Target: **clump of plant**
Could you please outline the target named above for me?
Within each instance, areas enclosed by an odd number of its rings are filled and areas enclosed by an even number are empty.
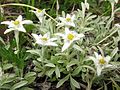
[[[14,37],[12,41],[4,42],[1,37],[0,57],[1,55],[0,72],[0,82],[1,87],[0,88],[13,90],[18,89],[22,90],[25,89],[32,89],[31,85],[33,86],[37,84],[42,90],[51,88],[52,83],[57,82],[56,87],[57,88],[63,87],[65,82],[70,85],[69,89],[75,90],[76,88],[89,90],[92,89],[109,89],[108,85],[112,83],[111,87],[118,90],[120,89],[119,84],[119,79],[120,77],[119,72],[120,64],[118,59],[119,55],[118,51],[119,51],[118,43],[120,40],[120,31],[119,33],[120,25],[113,23],[114,19],[114,13],[118,11],[120,8],[116,9],[117,10],[112,9],[112,13],[111,16],[98,16],[91,13],[90,12],[86,13],[86,10],[89,9],[89,5],[86,0],[81,3],[82,9],[79,9],[69,14],[62,12],[62,15],[58,15],[55,19],[46,13],[45,9],[42,10],[28,5],[22,4],[5,4],[0,6],[3,7],[9,5],[23,6],[31,8],[30,12],[35,14],[38,19],[38,23],[33,23],[32,20],[23,20],[21,15],[18,16],[16,20],[6,21],[1,22],[1,24],[8,24],[8,29],[3,34],[14,32]],[[45,77],[45,81],[41,83],[36,82],[34,78],[39,79]],[[31,68],[27,62],[30,62],[30,65],[34,65]],[[7,82],[3,83],[4,80],[7,80]],[[31,24],[30,26],[23,24]],[[46,84],[46,82],[50,83],[51,84]],[[44,86],[47,85],[47,88]],[[30,32],[26,31],[30,30]]]

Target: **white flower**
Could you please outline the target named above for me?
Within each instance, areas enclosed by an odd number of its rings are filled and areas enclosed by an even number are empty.
[[[36,11],[31,10],[31,12],[35,13],[35,14],[41,23],[42,23],[43,17],[45,13],[45,9],[41,10],[40,9],[36,9]]]
[[[8,29],[3,33],[5,34],[10,32],[14,30],[17,31],[26,32],[25,27],[24,29],[23,24],[32,24],[33,22],[29,20],[22,20],[22,16],[20,14],[17,19],[15,21],[11,20],[13,21],[4,21],[0,23],[3,24],[7,24],[9,29]]]
[[[90,59],[93,60],[94,63],[96,67],[97,71],[97,75],[100,76],[102,71],[102,69],[113,66],[110,64],[108,64],[111,59],[111,57],[110,56],[106,56],[106,57],[101,55],[101,54],[96,53],[98,52],[94,52],[95,56],[95,57],[90,56]]]
[[[59,18],[61,22],[62,23],[58,23],[57,26],[60,25],[64,25],[68,27],[70,26],[75,27],[75,22],[74,24],[75,16],[76,15],[72,15],[72,16],[69,14],[67,14],[66,17],[59,17]]]
[[[120,28],[120,24],[116,23],[118,24],[115,24],[116,27]]]
[[[64,44],[62,48],[62,52],[66,50],[68,47],[69,49],[69,47],[74,41],[78,40],[83,37],[84,37],[84,34],[80,33],[82,34],[78,34],[77,32],[73,31],[71,31],[67,28],[65,28],[65,34],[57,33],[56,35],[62,36],[62,37],[64,40]]]
[[[54,42],[52,42],[58,39],[56,38],[50,38],[50,34],[48,33],[44,34],[43,37],[40,33],[40,35],[34,34],[31,35],[35,38],[37,44],[39,44],[45,46],[59,46]]]

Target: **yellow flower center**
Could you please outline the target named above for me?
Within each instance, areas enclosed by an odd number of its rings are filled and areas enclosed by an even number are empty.
[[[71,21],[71,18],[66,18],[66,21],[69,22]]]
[[[43,42],[44,41],[47,41],[49,39],[45,38],[41,38]]]
[[[68,34],[67,37],[69,40],[73,40],[74,36],[73,34]]]
[[[17,21],[12,22],[15,24],[13,25],[19,25],[20,23],[20,22],[16,20]]]
[[[107,62],[103,59],[105,58],[101,58],[100,60],[99,58],[99,64],[105,64]]]
[[[41,13],[43,11],[39,9],[39,10],[36,11],[39,13]]]

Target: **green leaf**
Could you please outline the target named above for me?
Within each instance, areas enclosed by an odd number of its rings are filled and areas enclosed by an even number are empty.
[[[34,76],[32,77],[30,77],[26,79],[28,81],[28,85],[29,84],[33,83],[36,77]]]
[[[79,46],[75,44],[74,43],[73,48],[79,51],[84,52],[84,50]]]
[[[37,74],[34,72],[28,72],[25,76],[24,78],[27,79],[27,78],[35,76]]]
[[[49,77],[54,73],[55,69],[56,68],[51,68],[53,69],[49,69],[46,73]]]
[[[66,67],[68,68],[78,63],[77,61],[73,60],[71,62],[70,61]]]
[[[90,66],[86,65],[81,66],[89,69],[95,72],[96,72],[94,68]]]
[[[56,62],[60,63],[64,63],[64,61],[62,60],[60,60]]]
[[[33,50],[29,50],[25,51],[28,52],[32,54],[35,54],[40,56],[40,54],[41,50],[37,49]]]
[[[82,69],[82,68],[83,67],[79,66],[73,71],[72,75],[74,76],[79,74]]]
[[[7,75],[9,74],[4,74],[3,77],[2,84],[6,84],[12,82],[16,79],[15,76],[15,74],[11,74]]]
[[[27,81],[23,80],[25,81],[21,81],[13,85],[10,90],[14,90],[20,88],[24,86],[29,82]]]
[[[9,90],[11,86],[10,84],[5,84],[1,86],[0,84],[0,90]]]
[[[18,90],[34,90],[31,88],[27,87],[23,87]]]
[[[11,64],[6,64],[4,65],[3,66],[3,70],[7,70],[13,67],[13,65]]]
[[[80,88],[80,86],[78,82],[70,76],[70,80],[71,84],[77,88]]]
[[[4,40],[0,37],[0,41],[5,45],[5,44]]]
[[[111,81],[112,81],[116,88],[116,90],[120,90],[120,86],[115,82],[113,78],[110,77]]]
[[[32,83],[34,81],[36,77],[35,75],[37,74],[34,72],[28,72],[25,76],[24,78],[28,81],[28,84]]]
[[[39,68],[41,68],[41,63],[35,60],[33,60],[34,65]]]
[[[110,56],[112,57],[110,58],[114,57],[114,56],[118,51],[118,47],[117,47],[112,51]]]
[[[56,66],[52,63],[47,63],[49,64],[45,64],[45,66],[50,67],[54,67]]]
[[[104,90],[108,90],[107,87],[107,83],[106,85],[104,81]]]
[[[56,88],[58,88],[62,85],[63,85],[64,82],[68,80],[70,75],[68,74],[67,76],[60,80],[57,84]]]
[[[60,71],[58,67],[57,65],[55,71],[57,79],[59,76],[60,78]]]
[[[72,90],[76,90],[76,88],[70,81],[70,85]]]

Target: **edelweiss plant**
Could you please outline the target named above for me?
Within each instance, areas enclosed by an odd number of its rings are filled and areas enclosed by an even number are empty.
[[[100,76],[102,71],[102,69],[112,67],[111,63],[110,65],[109,62],[111,59],[111,57],[110,56],[106,56],[106,57],[102,55],[97,53],[98,52],[94,52],[95,56],[96,57],[90,57],[91,61],[92,59],[96,67],[97,71],[97,75]]]
[[[16,47],[14,44],[14,39],[10,40],[9,39],[6,43],[1,37],[0,40],[1,41],[0,46],[0,89],[21,90],[34,90],[34,87],[44,90],[51,90],[52,85],[56,84],[56,88],[64,89],[65,86],[67,89],[72,90],[80,89],[82,90],[101,89],[105,88],[106,90],[109,89],[108,84],[112,85],[110,88],[112,87],[119,90],[118,80],[120,77],[119,72],[120,64],[118,59],[120,55],[119,54],[119,48],[120,34],[119,30],[120,26],[119,23],[114,25],[113,21],[114,19],[114,13],[120,9],[115,10],[112,7],[112,14],[109,16],[103,16],[95,15],[89,12],[90,7],[87,1],[83,2],[85,3],[81,2],[82,10],[77,10],[73,12],[63,15],[58,15],[55,19],[53,18],[45,12],[45,9],[41,10],[29,5],[21,4],[10,4],[0,5],[0,8],[9,5],[15,5],[28,7],[34,10],[29,10],[36,15],[39,20],[38,23],[33,24],[32,20],[24,20],[20,14],[16,20],[6,21],[0,23],[8,25],[8,29],[3,33],[6,34],[14,30],[14,32],[17,45],[17,54],[14,51]],[[33,27],[29,26],[24,27],[24,24],[32,24]],[[24,32],[27,34],[21,33],[19,37],[19,32]],[[102,52],[99,55],[98,51]],[[39,81],[44,80],[45,77],[45,81]],[[31,32],[27,32],[28,30]],[[58,17],[62,16],[64,17]],[[58,0],[57,3],[58,5]],[[20,43],[19,41],[20,38]]]
[[[74,24],[75,16],[76,15],[72,15],[72,16],[69,14],[67,14],[66,17],[59,17],[59,19],[61,22],[62,23],[58,23],[57,26],[61,25],[59,26],[71,27],[69,26],[75,27],[75,22]]]
[[[34,15],[36,15],[40,22],[41,24],[42,22],[44,17],[45,11],[45,9],[42,10],[38,9],[34,10],[36,11],[32,10],[29,10],[34,13],[36,14]]]
[[[52,42],[58,39],[56,38],[50,38],[50,33],[47,33],[42,36],[40,33],[40,35],[34,34],[31,35],[35,38],[37,44],[45,46],[59,46],[54,42]]]
[[[7,24],[9,29],[7,29],[4,33],[4,34],[8,33],[12,31],[14,31],[16,41],[17,45],[17,51],[18,49],[17,53],[19,50],[19,31],[23,32],[27,32],[26,31],[23,25],[24,24],[32,24],[34,23],[30,20],[23,20],[22,16],[20,14],[17,19],[14,21],[13,20],[9,21],[4,21],[0,23],[3,24]]]
[[[64,40],[64,44],[62,48],[62,52],[69,48],[69,47],[74,41],[78,40],[83,37],[84,37],[84,34],[80,33],[82,34],[79,34],[75,31],[70,31],[69,28],[65,28],[65,34],[59,33],[55,34],[61,36],[62,36],[62,37]]]
[[[13,20],[9,21],[4,21],[0,23],[3,24],[7,24],[9,29],[7,29],[4,33],[4,34],[8,33],[12,31],[15,31],[15,33],[19,32],[17,31],[26,32],[25,27],[24,29],[23,24],[30,24],[34,23],[30,20],[23,20],[21,15],[19,15],[17,19],[14,21]]]

